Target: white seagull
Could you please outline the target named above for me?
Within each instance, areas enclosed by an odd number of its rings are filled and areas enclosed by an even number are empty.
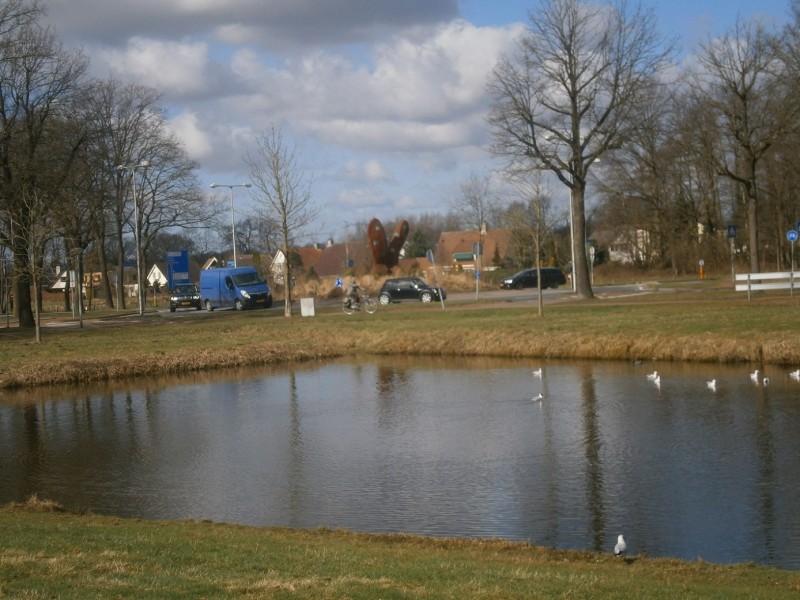
[[[652,380],[653,383],[660,389],[661,380],[661,376],[659,375],[655,375],[655,376]]]
[[[542,376],[542,368],[538,368],[540,369],[533,370],[532,373],[534,377],[541,378]]]
[[[791,378],[797,381],[800,381],[800,369],[797,369],[797,370],[790,372],[789,375]]]
[[[768,386],[770,384],[770,380],[768,377],[764,377],[762,381],[762,382],[764,386]]]
[[[542,401],[543,397],[544,396],[540,393],[530,399],[534,402],[538,402]]]
[[[617,556],[622,556],[626,554],[627,546],[624,537],[620,534],[618,537],[617,542],[614,548],[614,554]]]
[[[716,379],[712,379],[712,380],[707,381],[707,385],[708,389],[715,392],[716,390]]]
[[[758,384],[759,380],[759,371],[760,370],[756,369],[750,375],[751,380],[755,383]]]

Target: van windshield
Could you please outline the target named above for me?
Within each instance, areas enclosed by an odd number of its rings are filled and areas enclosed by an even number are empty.
[[[233,280],[237,287],[243,287],[260,284],[264,283],[260,277],[257,272],[247,272],[233,275]]]

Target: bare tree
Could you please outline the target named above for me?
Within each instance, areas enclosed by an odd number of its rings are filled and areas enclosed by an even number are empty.
[[[30,205],[25,199],[39,187],[37,181],[48,172],[40,169],[45,163],[52,131],[51,124],[62,122],[70,104],[69,100],[76,94],[88,64],[86,58],[78,51],[68,52],[61,47],[51,29],[41,26],[35,19],[38,15],[34,3],[17,2],[3,4],[6,8],[13,5],[22,11],[18,17],[6,15],[0,9],[0,30],[4,35],[0,40],[0,202],[8,219],[7,226],[14,222],[19,229],[27,231],[31,225]],[[18,238],[12,236],[16,282],[16,309],[20,327],[29,328],[36,326],[31,304],[30,248]]]
[[[640,5],[632,8],[623,0],[602,6],[573,0],[544,0],[541,10],[530,16],[530,29],[521,40],[516,55],[503,57],[490,78],[489,89],[494,99],[489,121],[494,139],[493,151],[518,163],[530,160],[532,169],[543,168],[551,172],[570,190],[573,266],[577,294],[585,298],[593,297],[589,275],[586,247],[585,191],[590,167],[605,153],[620,146],[637,126],[632,115],[643,93],[657,85],[657,76],[667,64],[672,47],[657,36],[653,12],[643,10]]]
[[[273,126],[257,140],[257,149],[255,155],[248,154],[245,159],[250,171],[250,177],[255,189],[254,194],[255,200],[258,204],[257,211],[260,218],[275,223],[279,235],[278,248],[284,254],[283,277],[285,289],[285,302],[284,315],[291,318],[291,266],[289,258],[296,239],[307,231],[321,210],[313,202],[311,191],[311,179],[306,177],[300,169],[298,152],[295,146],[287,145],[280,130]]]
[[[491,176],[481,176],[474,172],[460,185],[461,197],[451,203],[451,211],[458,215],[462,219],[464,228],[471,230],[478,230],[485,229],[490,218],[496,218],[497,206],[491,195]]]
[[[543,189],[541,173],[537,171],[532,178],[528,177],[518,177],[513,174],[509,174],[509,180],[518,192],[521,200],[512,203],[505,212],[505,220],[512,232],[512,237],[522,238],[529,241],[532,246],[533,264],[537,272],[538,308],[538,315],[542,316],[544,312],[543,308],[541,263],[542,251],[545,238],[550,232],[554,223],[550,219],[550,209],[551,201]]]
[[[796,130],[800,107],[797,96],[777,58],[770,38],[760,21],[737,21],[731,32],[722,38],[712,40],[705,44],[699,57],[701,70],[697,73],[699,94],[698,99],[707,110],[709,122],[715,123],[721,133],[720,145],[713,154],[717,161],[720,174],[742,186],[746,198],[749,244],[750,268],[752,272],[760,272],[759,211],[762,190],[760,169],[775,143],[789,132]]]

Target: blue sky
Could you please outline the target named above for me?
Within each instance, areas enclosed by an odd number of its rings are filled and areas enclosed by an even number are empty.
[[[61,39],[69,46],[81,46],[91,58],[94,75],[149,85],[161,93],[174,129],[201,168],[200,177],[207,190],[211,182],[230,184],[248,180],[243,155],[253,148],[256,137],[274,123],[296,144],[304,171],[313,179],[312,194],[322,211],[318,224],[307,241],[341,237],[376,216],[389,226],[396,218],[425,213],[443,213],[461,197],[460,185],[472,174],[488,174],[494,165],[487,151],[485,80],[499,54],[509,51],[539,1],[519,0],[113,0],[44,0]],[[759,17],[779,25],[786,21],[788,0],[675,0],[642,2],[655,10],[662,35],[678,39],[684,57],[691,56],[698,43],[731,27],[737,17]],[[237,211],[246,212],[253,206],[244,189],[236,189]]]

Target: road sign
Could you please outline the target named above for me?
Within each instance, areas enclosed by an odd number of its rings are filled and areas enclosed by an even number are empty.
[[[340,288],[343,286],[343,282],[341,278],[337,278],[335,281],[335,285]]]
[[[793,243],[797,241],[798,237],[798,231],[796,230],[790,230],[786,233],[786,237],[788,241]]]
[[[171,288],[176,285],[189,283],[188,250],[182,250],[180,251],[168,251],[166,255],[168,287]]]

